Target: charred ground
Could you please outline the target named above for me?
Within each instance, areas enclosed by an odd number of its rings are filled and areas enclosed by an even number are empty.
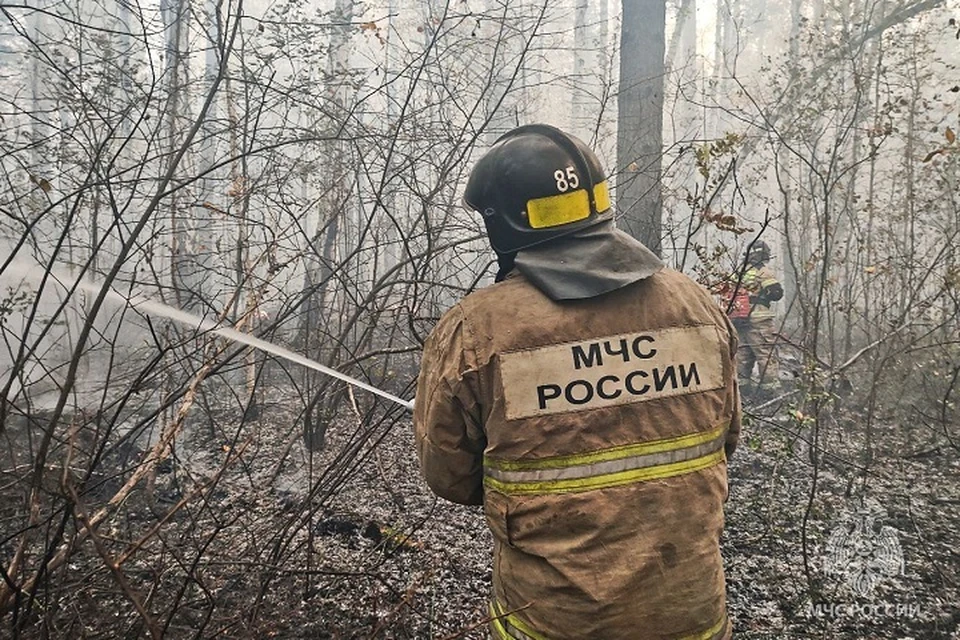
[[[362,422],[348,412],[333,419],[322,452],[311,453],[300,445],[297,402],[278,393],[252,417],[209,400],[219,424],[244,425],[244,439],[195,423],[162,464],[62,563],[41,578],[33,596],[23,593],[4,617],[1,636],[27,638],[54,637],[114,638],[118,637],[435,638],[482,638],[490,580],[490,539],[480,509],[448,504],[431,496],[419,477],[408,418],[395,415]],[[858,409],[833,407],[812,423],[787,396],[764,406],[749,405],[743,443],[730,463],[730,495],[723,543],[731,613],[739,638],[892,638],[947,639],[960,637],[960,560],[955,550],[960,524],[960,457],[949,439],[934,431],[888,423],[877,427],[875,447],[866,447]],[[83,532],[83,521],[66,509],[88,513],[105,504],[139,463],[144,450],[130,442],[109,447],[89,478],[80,472],[96,452],[84,451],[76,434],[71,463],[43,470],[42,491],[63,496],[61,512],[42,513],[24,554],[33,563]],[[4,566],[10,562],[21,537],[25,502],[21,482],[30,469],[31,438],[43,425],[43,414],[9,422],[4,433],[0,517]],[[828,574],[830,536],[840,529],[851,531],[865,512],[873,518],[872,532],[859,542],[858,553],[873,553],[882,527],[892,527],[904,561],[902,575],[887,575],[875,566],[876,584],[866,593],[858,592],[841,567]],[[67,440],[56,444],[65,453],[71,445]]]

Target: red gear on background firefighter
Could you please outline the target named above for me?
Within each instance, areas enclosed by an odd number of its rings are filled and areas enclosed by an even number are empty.
[[[482,216],[500,267],[495,284],[468,295],[443,315],[425,343],[414,411],[415,445],[425,479],[435,493],[456,503],[482,505],[494,542],[490,632],[495,639],[724,640],[731,638],[719,541],[727,492],[727,459],[738,443],[741,413],[735,373],[736,331],[708,292],[683,274],[670,270],[642,244],[615,228],[607,185],[599,159],[582,141],[546,125],[528,125],[504,134],[473,168],[463,200]]]
[[[776,349],[777,340],[776,317],[772,304],[783,298],[783,290],[781,284],[767,266],[772,256],[767,242],[757,239],[748,247],[744,260],[744,269],[721,284],[718,290],[722,303],[739,335],[740,344],[737,359],[738,374],[742,393],[746,396],[757,390],[764,394],[773,393],[780,389],[780,375]]]

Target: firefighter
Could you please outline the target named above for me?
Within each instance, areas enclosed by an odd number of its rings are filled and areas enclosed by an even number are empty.
[[[495,543],[489,632],[496,639],[730,639],[719,541],[727,489],[726,461],[738,442],[741,414],[735,371],[736,331],[707,292],[684,275],[668,269],[648,248],[615,228],[608,186],[600,161],[582,141],[547,125],[526,125],[504,134],[474,166],[465,190],[464,203],[481,215],[500,266],[495,284],[468,295],[443,315],[425,343],[414,417],[416,447],[424,478],[435,493],[452,502],[482,506]]]
[[[776,339],[775,313],[770,306],[783,297],[783,288],[767,265],[772,257],[770,247],[762,240],[758,239],[749,246],[744,257],[745,268],[741,276],[726,283],[724,299],[729,315],[739,335],[738,372],[741,388],[745,396],[757,389],[761,397],[766,397],[780,390],[779,367],[775,351]],[[757,384],[753,380],[753,371],[757,369]]]

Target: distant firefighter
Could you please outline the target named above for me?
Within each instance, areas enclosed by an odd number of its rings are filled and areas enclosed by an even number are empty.
[[[599,159],[582,141],[548,125],[525,125],[503,135],[474,167],[465,190],[464,203],[482,216],[500,267],[494,285],[468,295],[444,314],[425,343],[414,416],[417,451],[426,481],[437,494],[456,503],[482,505],[495,541],[490,632],[495,639],[676,639],[725,640],[731,637],[719,543],[727,490],[726,461],[737,445],[742,418],[734,371],[737,337],[730,321],[707,292],[689,278],[668,268],[644,245],[615,228],[607,182]]]
[[[764,394],[774,393],[780,388],[778,360],[776,354],[776,336],[775,313],[770,306],[784,296],[782,286],[770,269],[766,266],[772,257],[770,247],[763,240],[757,240],[749,246],[744,258],[745,268],[742,274],[731,276],[721,289],[724,305],[739,335],[738,372],[742,392],[746,395],[758,388]],[[757,373],[756,383],[753,377],[755,369]]]

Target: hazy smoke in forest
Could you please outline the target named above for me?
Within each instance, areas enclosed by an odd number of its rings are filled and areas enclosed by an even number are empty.
[[[241,343],[272,354],[338,379],[358,388],[362,389],[398,404],[409,410],[413,409],[413,401],[408,401],[324,365],[316,361],[265,340],[229,327],[224,327],[212,320],[200,317],[157,301],[135,294],[128,297],[108,288],[106,296],[112,301],[133,307],[139,311],[157,317],[162,317],[183,324],[199,331],[207,331],[232,341]],[[73,275],[54,269],[50,271],[56,284],[69,291],[71,281],[76,287],[93,295],[98,295],[105,285],[85,278],[74,279]],[[7,269],[18,277],[33,280],[40,279],[37,267],[21,261],[13,261]]]

